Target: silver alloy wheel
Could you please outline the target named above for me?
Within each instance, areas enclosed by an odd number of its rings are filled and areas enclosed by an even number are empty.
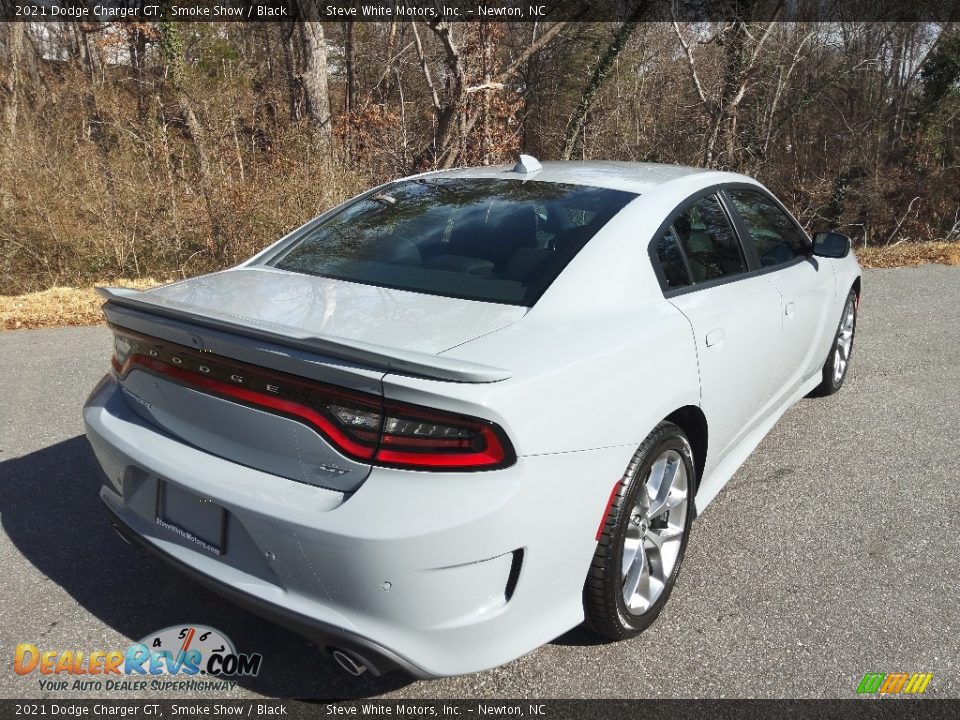
[[[836,341],[836,353],[834,363],[834,382],[837,383],[843,378],[848,364],[853,342],[855,311],[853,300],[848,300],[845,308],[843,317]]]
[[[688,477],[685,464],[679,452],[668,449],[654,461],[649,474],[639,492],[631,514],[624,543],[622,561],[622,590],[624,602],[632,614],[640,615],[650,609],[663,592],[676,564],[686,526],[688,494]]]

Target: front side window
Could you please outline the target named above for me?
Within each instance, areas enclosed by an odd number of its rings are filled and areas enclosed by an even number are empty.
[[[545,182],[491,179],[422,178],[394,183],[376,194],[357,201],[308,231],[272,264],[279,269],[379,286],[453,297],[530,306],[601,227],[635,197],[633,193],[603,188]]]
[[[673,221],[672,228],[684,252],[694,283],[700,283],[745,272],[747,267],[739,241],[716,195],[708,195],[694,202]]]
[[[775,266],[805,255],[807,251],[807,241],[792,219],[778,206],[761,192],[742,189],[729,189],[728,193],[745,224],[760,258],[761,265],[765,267]]]

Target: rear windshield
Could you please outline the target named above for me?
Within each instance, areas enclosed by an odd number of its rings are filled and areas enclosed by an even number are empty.
[[[322,223],[307,229],[300,239],[271,264],[280,269],[367,284],[439,295],[531,306],[589,239],[636,195],[618,190],[544,182],[488,179],[425,178],[398,182],[371,196],[355,202]]]

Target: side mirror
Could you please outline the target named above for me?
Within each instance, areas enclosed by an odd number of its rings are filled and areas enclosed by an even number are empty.
[[[851,241],[849,237],[839,233],[828,231],[820,231],[815,234],[813,238],[813,254],[822,257],[839,259],[847,256],[851,248]]]

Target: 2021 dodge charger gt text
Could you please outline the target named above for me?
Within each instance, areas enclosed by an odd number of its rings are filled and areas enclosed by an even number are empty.
[[[655,620],[676,581],[694,514],[704,509],[787,408],[809,393],[830,394],[843,385],[852,349],[861,280],[847,237],[821,232],[812,240],[767,189],[746,176],[674,166],[616,163],[540,163],[524,155],[519,165],[425,173],[380,186],[316,218],[236,268],[142,292],[104,289],[104,311],[116,340],[111,372],[96,386],[83,411],[88,437],[106,474],[100,496],[117,530],[226,596],[318,640],[348,669],[378,673],[398,667],[422,678],[481,671],[516,658],[583,622],[607,638],[630,638]]]

